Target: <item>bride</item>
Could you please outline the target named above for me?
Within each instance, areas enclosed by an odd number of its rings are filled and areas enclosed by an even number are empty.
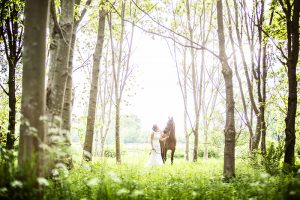
[[[162,137],[163,135],[156,124],[154,124],[152,128],[151,137],[151,145],[152,149],[150,155],[150,157],[147,163],[146,162],[146,166],[159,166],[163,164],[163,161],[161,155],[161,151],[160,142],[158,141],[163,141],[167,139],[168,137],[169,136],[163,137]]]

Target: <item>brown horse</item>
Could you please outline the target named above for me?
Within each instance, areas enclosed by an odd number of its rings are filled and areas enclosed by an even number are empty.
[[[175,129],[175,124],[172,117],[168,120],[166,128],[165,127],[164,132],[162,138],[167,137],[168,137],[167,139],[162,141],[160,140],[161,151],[161,155],[164,163],[166,162],[167,156],[167,150],[171,150],[171,164],[173,164],[174,153],[176,148],[176,144]]]

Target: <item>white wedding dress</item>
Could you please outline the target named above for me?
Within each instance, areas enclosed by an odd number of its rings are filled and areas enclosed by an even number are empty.
[[[153,146],[154,150],[151,150],[150,156],[148,162],[147,161],[146,166],[159,166],[163,164],[163,161],[161,155],[161,150],[159,140],[161,135],[160,132],[152,132],[154,133],[153,140]]]

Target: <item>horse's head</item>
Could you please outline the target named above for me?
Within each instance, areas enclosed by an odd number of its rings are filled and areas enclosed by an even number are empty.
[[[170,135],[175,134],[175,126],[174,122],[173,117],[170,117],[164,130],[164,134],[166,134]]]

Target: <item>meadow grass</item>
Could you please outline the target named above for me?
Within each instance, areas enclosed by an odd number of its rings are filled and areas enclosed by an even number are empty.
[[[124,155],[122,164],[115,164],[115,159],[97,159],[91,163],[87,163],[75,162],[75,168],[68,172],[68,174],[61,173],[57,178],[57,180],[53,179],[45,195],[45,199],[167,199],[270,199],[299,199],[300,195],[300,175],[285,175],[271,176],[265,172],[263,168],[258,166],[254,167],[248,159],[238,159],[236,163],[236,177],[226,182],[222,178],[222,159],[217,159],[199,160],[197,163],[187,162],[182,159],[176,159],[173,165],[169,163],[159,167],[145,167],[144,165],[147,159],[147,154],[133,156],[131,155]]]

